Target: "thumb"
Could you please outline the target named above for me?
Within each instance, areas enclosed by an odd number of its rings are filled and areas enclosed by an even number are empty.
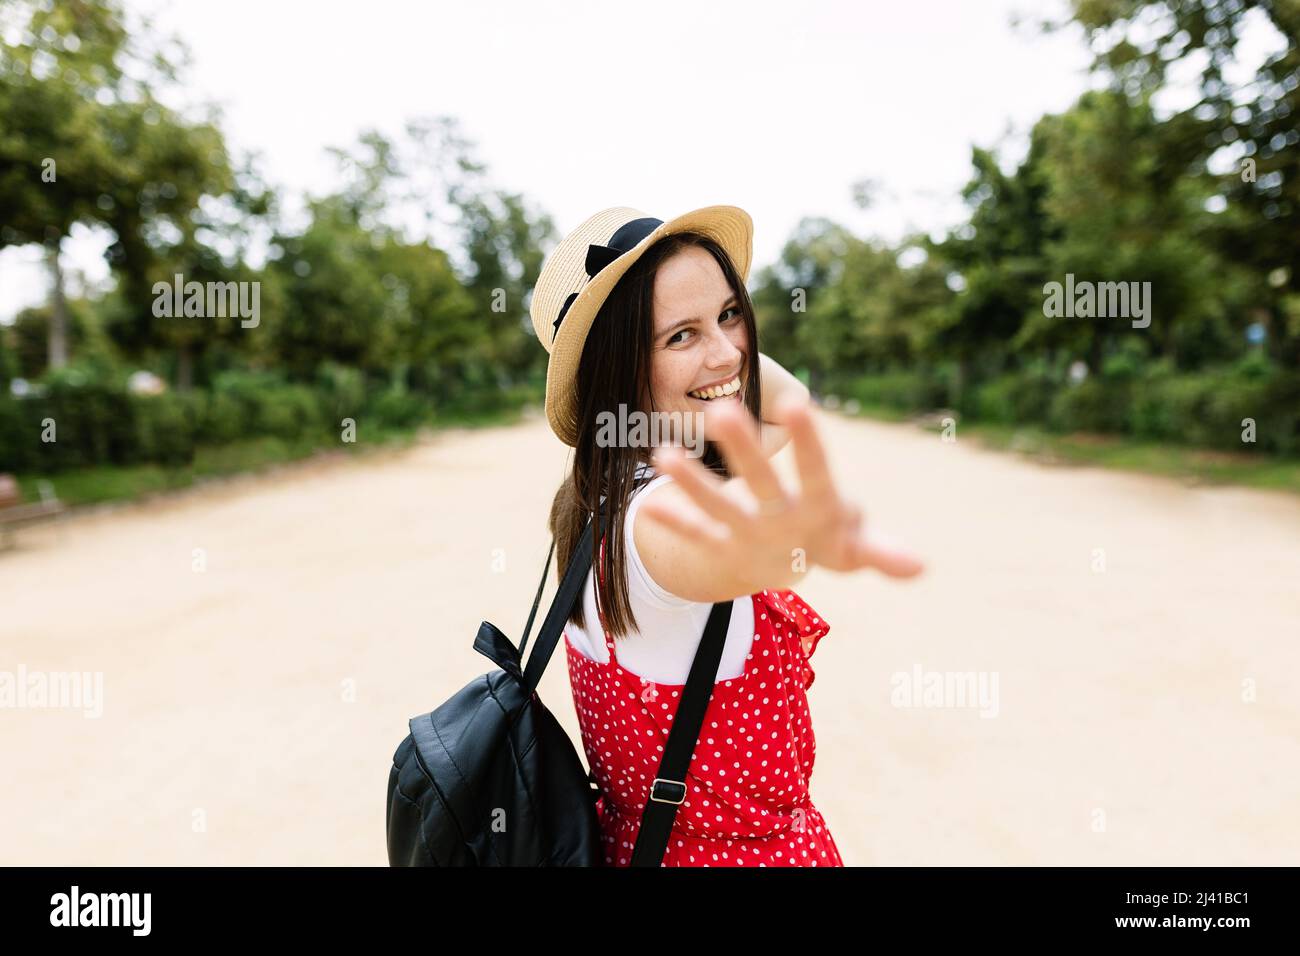
[[[915,577],[923,572],[925,566],[919,557],[888,535],[875,531],[869,535],[865,533],[858,539],[855,555],[858,567],[873,567],[890,577],[905,578]]]

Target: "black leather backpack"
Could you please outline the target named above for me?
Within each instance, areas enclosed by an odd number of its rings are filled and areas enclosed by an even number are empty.
[[[554,539],[519,649],[489,621],[481,624],[473,646],[499,668],[476,679],[435,710],[409,719],[409,734],[396,749],[389,777],[386,817],[388,859],[391,866],[601,866],[605,855],[594,805],[600,794],[567,733],[538,697],[536,689],[592,567],[593,522],[589,519],[525,666],[524,652],[555,548]],[[715,603],[692,666],[642,821],[631,866],[660,866],[676,812],[686,795],[686,773],[716,678],[733,602]]]

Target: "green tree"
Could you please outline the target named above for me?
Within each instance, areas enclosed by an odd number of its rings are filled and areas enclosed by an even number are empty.
[[[1047,184],[1043,167],[1044,144],[1041,135],[1032,135],[1025,160],[1010,174],[1003,173],[993,152],[976,147],[972,153],[974,176],[962,192],[971,212],[970,220],[939,241],[925,244],[936,263],[950,270],[949,277],[955,294],[946,308],[940,305],[926,311],[924,349],[933,356],[954,360],[957,370],[954,398],[959,400],[967,385],[979,374],[992,374],[1016,358],[1012,346],[1026,316],[1041,308],[1043,284],[1046,276],[1045,245],[1056,229],[1046,210]]]
[[[310,363],[312,324],[321,332],[323,350],[341,362],[361,348],[333,319],[337,310],[354,311],[367,301],[364,338],[371,343],[363,361],[373,372],[385,367],[407,384],[446,398],[461,390],[503,387],[543,373],[545,354],[534,341],[526,298],[535,282],[554,227],[550,218],[529,208],[523,197],[494,189],[455,121],[444,116],[411,120],[397,139],[367,130],[352,149],[332,149],[344,176],[338,193],[312,204],[312,224],[301,237],[280,236],[286,254],[275,270],[293,304],[279,338],[297,368]],[[368,262],[382,288],[371,288],[371,278],[341,276],[320,242],[323,233]],[[415,274],[416,263],[432,271],[426,279]],[[306,296],[315,296],[319,315],[308,309]],[[318,257],[296,265],[314,247]],[[362,253],[363,239],[376,253]],[[309,279],[323,268],[325,279]]]
[[[1169,356],[1175,364],[1189,369],[1235,357],[1244,349],[1248,311],[1242,304],[1255,289],[1241,269],[1223,258],[1215,239],[1225,228],[1206,207],[1217,187],[1205,166],[1205,123],[1185,113],[1161,122],[1149,106],[1108,90],[1087,93],[1060,117],[1045,117],[1039,124],[1045,147],[1043,167],[1048,187],[1044,207],[1057,228],[1046,250],[1049,277],[1062,282],[1067,272],[1084,280],[1150,282],[1150,327],[1140,330],[1115,319],[1064,320],[1044,317],[1041,308],[1029,314],[1016,344],[1030,346],[1063,322],[1095,372],[1120,339],[1133,339],[1140,353]]]
[[[1071,0],[1072,21],[1082,26],[1095,55],[1094,69],[1109,79],[1113,88],[1135,102],[1146,102],[1169,85],[1170,75],[1193,73],[1199,86],[1200,100],[1179,113],[1208,127],[1200,148],[1204,156],[1230,160],[1233,168],[1218,181],[1229,208],[1246,214],[1225,220],[1214,239],[1222,254],[1270,280],[1260,293],[1259,307],[1270,328],[1269,348],[1275,359],[1293,367],[1300,363],[1300,221],[1300,129],[1300,5],[1292,0]],[[1241,45],[1250,24],[1275,31],[1280,41],[1250,78],[1233,82],[1230,67],[1240,62]]]
[[[122,60],[127,41],[121,10],[112,0],[47,4],[10,0],[0,5],[0,247],[38,243],[44,245],[51,278],[51,292],[47,341],[48,365],[58,367],[67,361],[68,316],[59,253],[73,225],[102,223],[101,195],[115,159],[102,122],[105,110],[99,98],[113,98],[125,83]],[[16,35],[20,41],[14,45],[5,38]]]
[[[67,312],[58,252],[75,224],[106,226],[115,236],[106,254],[121,287],[120,306],[113,314],[109,332],[126,353],[137,355],[154,348],[171,348],[178,354],[178,385],[189,388],[193,353],[202,351],[215,333],[210,327],[158,319],[153,313],[153,284],[180,272],[196,282],[221,273],[233,263],[215,253],[213,244],[240,230],[211,210],[236,204],[244,216],[256,215],[266,199],[239,186],[216,123],[189,120],[160,103],[155,92],[175,81],[177,66],[172,52],[144,26],[130,33],[125,14],[117,0],[70,0],[57,4],[9,2],[1,7],[6,27],[21,38],[16,45],[6,45],[0,58],[0,223],[0,246],[44,242],[52,280],[49,328],[49,366],[57,368],[67,361]]]
[[[810,387],[820,390],[825,376],[834,370],[834,363],[828,364],[826,354],[808,328],[809,315],[841,275],[845,256],[857,240],[848,229],[826,218],[805,216],[785,244],[776,262],[751,276],[752,298],[757,315],[761,350],[779,358],[783,365],[806,372]]]

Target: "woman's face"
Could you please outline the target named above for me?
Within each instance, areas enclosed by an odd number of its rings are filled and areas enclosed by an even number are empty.
[[[715,387],[730,392],[711,401],[742,401],[748,344],[743,313],[716,259],[706,250],[692,244],[665,260],[657,271],[653,293],[654,327],[651,354],[650,384],[655,412],[702,413],[710,400],[699,395],[699,390]]]

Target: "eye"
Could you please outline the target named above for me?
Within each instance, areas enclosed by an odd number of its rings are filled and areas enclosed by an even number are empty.
[[[719,318],[722,323],[732,322],[743,317],[743,313],[736,307],[729,307],[720,314]],[[681,340],[677,337],[688,332],[694,332],[690,329],[684,329],[674,334],[667,342],[667,345],[678,344]],[[727,317],[727,313],[734,313],[734,315]]]

